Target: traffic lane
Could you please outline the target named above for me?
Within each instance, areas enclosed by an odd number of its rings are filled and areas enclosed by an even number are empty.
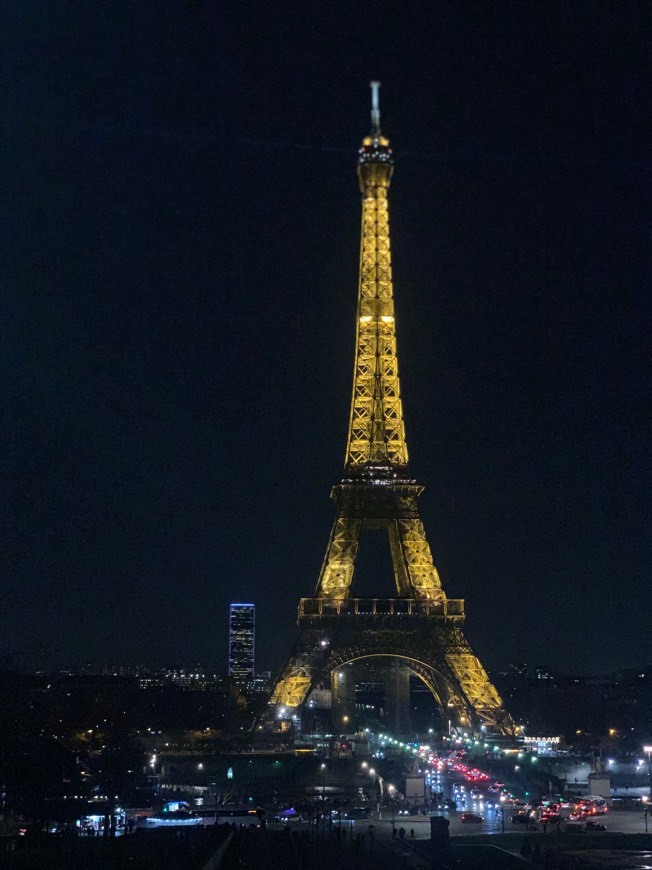
[[[430,815],[395,815],[393,823],[390,811],[383,810],[378,814],[374,813],[372,819],[352,823],[356,832],[363,832],[367,829],[369,824],[373,824],[376,830],[376,836],[382,839],[392,839],[394,828],[396,831],[396,837],[400,837],[400,828],[404,830],[406,839],[412,839],[412,830],[416,839],[430,839]],[[502,832],[501,820],[491,815],[483,816],[483,821],[479,823],[462,822],[460,813],[451,812],[437,814],[449,820],[449,834],[452,836],[480,834],[494,834]],[[505,831],[510,831],[510,826],[506,822]]]
[[[433,814],[449,819],[449,836],[464,836],[486,834],[516,833],[525,835],[529,833],[554,834],[558,826],[549,823],[545,829],[542,823],[535,823],[535,830],[530,830],[526,824],[510,822],[510,809],[506,809],[504,821],[500,812],[481,812],[482,822],[462,822],[461,812],[445,812]],[[642,813],[630,811],[611,811],[604,815],[594,817],[592,820],[605,825],[607,831],[629,833],[645,833],[645,820]],[[430,816],[396,816],[394,824],[397,830],[402,826],[409,837],[410,830],[414,828],[416,839],[430,838]],[[391,815],[381,812],[380,819],[373,819],[381,837],[391,837],[392,828]],[[582,824],[567,820],[560,823],[559,832],[586,830]]]
[[[381,809],[380,813],[374,812],[369,819],[359,820],[342,820],[341,825],[347,836],[359,833],[367,833],[370,823],[374,826],[376,836],[383,839],[391,839],[393,827],[398,832],[402,827],[405,831],[405,837],[410,839],[411,830],[414,830],[415,839],[430,839],[430,816],[417,815],[413,816],[395,814],[393,825],[391,811]],[[461,822],[461,812],[444,812],[432,814],[441,816],[449,820],[449,832],[451,836],[463,836],[484,834],[519,833],[525,834],[529,833],[527,825],[510,822],[511,811],[506,807],[504,825],[500,811],[489,811],[471,807],[471,811],[479,813],[484,820],[480,823]],[[591,819],[605,826],[609,832],[638,833],[645,833],[645,820],[641,811],[615,810]],[[287,826],[293,830],[316,831],[320,835],[331,832],[341,824],[336,820],[330,821],[326,820],[317,825],[306,822],[293,822],[289,823],[273,822],[268,823],[269,829],[280,829]],[[583,830],[583,824],[569,821],[560,822],[560,832]],[[536,829],[538,833],[555,834],[557,825],[549,825],[544,833],[543,825],[539,822]],[[652,830],[652,822],[648,821],[648,825]]]
[[[593,816],[589,821],[605,825],[607,832],[638,833],[645,833],[645,818],[641,811],[611,810],[605,814]],[[503,821],[499,812],[480,812],[484,820],[482,824],[461,822],[461,813],[451,813],[445,815],[450,821],[449,831],[451,836],[493,833],[503,833]],[[527,824],[511,822],[510,818],[512,814],[508,808],[505,812],[504,833],[521,833],[526,834],[530,832]],[[586,831],[585,823],[571,820],[566,817],[562,819],[559,828],[559,832]],[[544,829],[544,823],[535,821],[535,828],[533,832],[553,834],[557,831],[557,824],[547,824]],[[652,823],[648,819],[648,827],[652,830]]]

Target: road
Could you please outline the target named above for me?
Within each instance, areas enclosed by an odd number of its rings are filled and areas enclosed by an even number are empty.
[[[447,798],[454,798],[457,804],[457,810],[442,810],[435,813],[449,819],[449,832],[451,836],[510,833],[528,834],[527,825],[510,822],[510,816],[519,812],[506,804],[500,805],[498,794],[487,790],[492,780],[485,780],[468,783],[462,771],[445,770],[438,772],[434,769],[430,783],[434,791],[443,793]],[[348,835],[367,832],[370,824],[375,827],[375,836],[380,839],[391,839],[394,827],[398,833],[402,827],[408,840],[413,829],[415,839],[430,839],[430,817],[421,815],[402,815],[396,806],[392,817],[392,809],[383,809],[379,812],[374,812],[369,819],[352,821],[342,820],[341,825]],[[645,819],[641,810],[619,809],[595,817],[595,821],[605,825],[609,832],[645,833]],[[570,810],[561,810],[563,820],[560,824],[560,830],[583,830],[584,826],[569,820]],[[461,821],[461,815],[470,812],[483,817],[480,823],[465,823]],[[555,825],[548,825],[546,830],[540,822],[537,829],[540,833],[555,833]],[[310,830],[309,823],[293,822],[292,827],[297,830]],[[339,827],[339,821],[326,822],[327,831]],[[649,828],[652,832],[652,819],[648,819]]]
[[[500,813],[490,811],[482,813],[484,821],[478,824],[462,823],[460,819],[460,812],[443,812],[439,814],[449,819],[450,823],[449,831],[451,836],[463,836],[485,834],[499,834],[503,831]],[[596,820],[606,825],[607,831],[629,833],[645,833],[645,821],[642,813],[635,811],[618,810],[609,812]],[[391,811],[384,810],[379,813],[375,811],[369,819],[352,821],[342,820],[341,827],[347,831],[347,837],[360,832],[367,833],[369,825],[374,825],[376,837],[380,839],[392,839],[392,820]],[[412,828],[416,839],[430,839],[430,820],[428,816],[395,816],[394,825],[397,831],[403,826],[409,839]],[[507,814],[504,829],[506,833],[527,833],[524,826],[511,823]],[[312,830],[309,823],[293,822],[292,830]],[[283,823],[270,823],[270,828],[279,829],[283,827]],[[339,824],[336,820],[332,822],[331,830],[337,829]],[[648,820],[650,832],[652,832],[652,820]],[[550,826],[547,832],[554,832],[554,826]],[[566,824],[562,823],[561,830],[567,830]],[[330,826],[326,821],[326,831]],[[539,825],[539,831],[544,830]]]

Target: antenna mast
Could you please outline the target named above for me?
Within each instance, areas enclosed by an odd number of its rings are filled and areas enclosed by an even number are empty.
[[[372,133],[376,134],[380,133],[380,121],[379,98],[379,90],[381,83],[377,81],[370,82],[371,93],[371,115]]]

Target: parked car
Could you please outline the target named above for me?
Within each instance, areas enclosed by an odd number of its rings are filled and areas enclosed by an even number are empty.
[[[484,820],[482,816],[476,813],[470,812],[463,812],[460,817],[461,823],[482,823]]]
[[[586,822],[586,831],[607,831],[607,826],[601,823],[590,820]]]

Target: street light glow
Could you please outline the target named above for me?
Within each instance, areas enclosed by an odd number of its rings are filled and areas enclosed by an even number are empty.
[[[652,745],[643,745],[643,751],[647,754],[648,760],[648,768],[649,790],[649,798],[652,799]],[[647,829],[647,815],[646,817],[646,831]]]

